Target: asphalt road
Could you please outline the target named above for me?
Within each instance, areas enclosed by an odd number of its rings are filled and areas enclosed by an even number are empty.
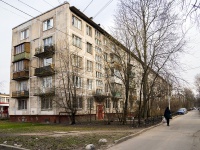
[[[170,121],[170,125],[169,127],[164,124],[161,125],[147,131],[124,142],[118,144],[108,149],[109,150],[200,150],[200,114],[198,110],[193,110],[184,115],[181,115],[171,120]]]

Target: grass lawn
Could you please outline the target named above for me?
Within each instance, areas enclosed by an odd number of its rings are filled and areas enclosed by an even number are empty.
[[[15,144],[22,145],[23,148],[27,148],[33,150],[61,150],[75,149],[79,150],[84,149],[87,144],[94,144],[97,149],[103,149],[110,144],[113,144],[115,140],[120,138],[134,133],[142,129],[133,129],[129,126],[115,125],[105,125],[101,123],[97,124],[67,125],[49,124],[29,123],[20,123],[5,121],[0,121],[0,144],[4,143],[6,140],[8,145],[13,145]],[[103,145],[98,143],[99,139],[103,138],[107,139],[109,141]]]

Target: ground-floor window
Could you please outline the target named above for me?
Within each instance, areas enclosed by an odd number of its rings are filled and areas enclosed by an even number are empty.
[[[28,109],[27,108],[27,100],[21,99],[19,99],[18,102],[18,110]]]
[[[105,103],[106,107],[106,108],[110,108],[110,99],[107,98]]]
[[[87,109],[93,109],[94,107],[94,99],[92,98],[88,98],[87,101]]]
[[[81,97],[76,97],[76,105],[78,109],[82,109],[83,98]]]
[[[52,109],[52,98],[50,97],[43,97],[41,100],[41,109],[43,110]]]

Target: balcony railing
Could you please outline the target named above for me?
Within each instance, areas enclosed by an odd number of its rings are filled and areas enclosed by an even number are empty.
[[[12,92],[12,97],[15,98],[28,98],[29,96],[29,91],[25,90],[21,91],[16,91]]]
[[[52,65],[42,67],[38,68],[35,69],[35,74],[33,75],[40,77],[45,76],[49,76],[55,74],[55,71],[53,63]]]
[[[119,98],[123,97],[122,96],[121,92],[112,92],[112,97]]]
[[[35,55],[34,56],[41,58],[43,58],[51,56],[55,53],[55,46],[54,45],[50,45],[48,46],[42,46],[35,49]]]
[[[24,80],[29,78],[29,70],[25,70],[18,72],[14,72],[13,75],[13,80]]]
[[[47,87],[49,88],[45,87],[42,87],[40,88],[41,87],[34,89],[34,96],[54,96],[55,94],[55,87]]]
[[[30,53],[24,52],[19,54],[18,54],[14,56],[14,58],[13,62],[14,62],[25,59],[29,60],[30,58]]]

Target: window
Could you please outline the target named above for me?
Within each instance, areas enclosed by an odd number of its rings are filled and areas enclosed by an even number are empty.
[[[88,98],[87,101],[87,108],[89,109],[93,109],[94,107],[94,99],[92,98]]]
[[[113,108],[118,108],[118,105],[117,101],[113,101]]]
[[[48,77],[44,77],[42,80],[43,89],[44,88],[51,88],[52,86],[52,77],[50,76]]]
[[[107,45],[107,39],[104,39],[104,45]]]
[[[90,26],[86,25],[86,33],[88,36],[92,36],[92,28]]]
[[[72,25],[77,28],[81,30],[81,26],[82,26],[81,20],[74,16],[72,16]]]
[[[107,98],[105,104],[106,108],[110,108],[110,99]]]
[[[101,89],[96,89],[96,94],[102,94],[103,90]]]
[[[88,90],[92,90],[92,79],[87,79],[87,88]]]
[[[15,62],[14,65],[14,72],[19,72],[24,70],[24,61],[17,61],[19,62]]]
[[[43,97],[41,100],[41,110],[53,109],[52,108],[52,98],[50,97]]]
[[[23,40],[27,38],[28,38],[29,34],[29,29],[24,29],[26,30],[21,31],[21,40]]]
[[[73,76],[73,82],[75,87],[80,88],[82,87],[82,78],[77,76]]]
[[[98,44],[100,46],[101,45],[101,41],[99,39],[95,38],[95,42],[97,46]]]
[[[95,49],[97,53],[101,53],[102,52],[101,48],[100,48],[97,46],[95,46]]]
[[[19,99],[18,102],[18,110],[22,110],[27,109],[27,100]]]
[[[82,57],[81,57],[77,55],[72,55],[72,64],[73,66],[81,68],[82,66]]]
[[[51,57],[49,58],[44,58],[43,61],[43,66],[48,66],[52,64],[52,58]]]
[[[87,61],[87,70],[88,72],[92,72],[93,70],[93,62],[88,60]]]
[[[108,84],[105,84],[105,92],[108,92],[109,86]]]
[[[81,38],[75,35],[72,35],[73,41],[73,45],[79,48],[81,48],[81,42],[82,42]]]
[[[100,32],[96,30],[95,31],[95,36],[98,38],[102,37],[101,36]]]
[[[108,62],[108,54],[106,53],[104,53],[104,61]]]
[[[51,46],[53,43],[53,38],[52,37],[49,37],[44,39],[43,38],[44,46]]]
[[[91,45],[88,41],[86,45],[87,51],[88,53],[92,54],[92,43]]]
[[[76,97],[76,108],[81,109],[82,109],[82,104],[83,98],[81,97]]]
[[[27,91],[28,90],[27,81],[22,81],[18,83],[17,87],[18,91]]]
[[[49,29],[53,28],[53,18],[49,19],[47,19],[47,20],[43,22],[43,31],[45,31]]]
[[[96,76],[97,78],[101,78],[102,77],[102,73],[100,72],[96,72]]]
[[[97,70],[101,70],[102,68],[102,64],[98,63],[96,63],[96,68]]]
[[[24,44],[22,44],[15,47],[15,54],[19,54],[24,52],[25,48],[24,49]]]
[[[101,80],[96,80],[96,86],[103,86],[103,81]]]
[[[101,56],[99,55],[95,55],[95,61],[97,62],[101,62]]]

